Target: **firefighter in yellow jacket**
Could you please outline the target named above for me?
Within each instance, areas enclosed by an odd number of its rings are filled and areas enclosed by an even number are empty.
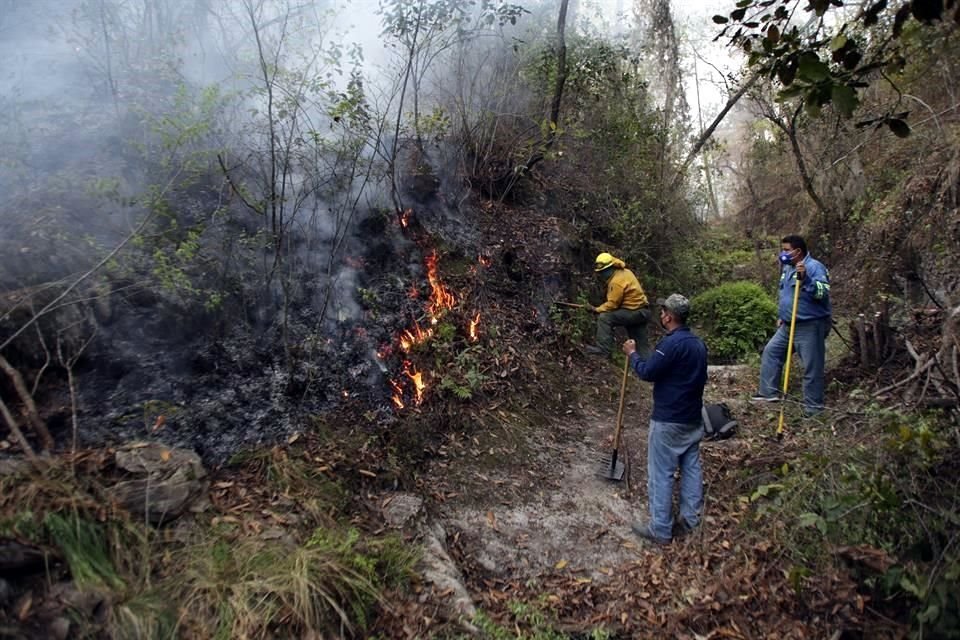
[[[602,305],[592,308],[598,314],[597,321],[596,344],[587,347],[586,352],[594,354],[609,355],[613,347],[613,331],[615,326],[623,326],[626,330],[628,337],[636,342],[637,352],[644,358],[650,353],[647,344],[647,325],[649,318],[648,299],[636,276],[627,268],[625,262],[605,252],[598,255],[595,261],[595,271],[606,283],[606,300]]]

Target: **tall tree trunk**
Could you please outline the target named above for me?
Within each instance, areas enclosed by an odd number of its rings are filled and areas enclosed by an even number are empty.
[[[709,203],[713,217],[720,218],[720,213],[717,199],[713,184],[711,168],[708,155],[705,153],[703,159],[704,174],[707,190]],[[696,56],[694,56],[694,77],[696,90],[697,110],[700,135],[704,132],[702,107],[699,86],[699,77]]]
[[[569,0],[561,0],[557,26],[557,64],[553,95],[549,114],[548,131],[538,149],[522,167],[512,172],[507,185],[500,197],[501,202],[507,196],[521,176],[529,172],[537,164],[545,158],[545,154],[554,144],[558,136],[560,111],[565,83],[568,75],[565,33],[567,15]]]
[[[801,150],[798,139],[796,126],[797,120],[803,108],[801,103],[795,110],[788,123],[774,113],[772,108],[766,116],[785,133],[790,143],[791,147],[804,190],[813,202],[817,209],[822,221],[822,226],[826,234],[830,235],[830,210],[816,191]]]
[[[742,97],[756,82],[760,78],[759,74],[755,73],[747,78],[737,91],[729,97],[725,105],[712,122],[701,134],[681,165],[674,180],[674,185],[678,181],[684,171],[698,154],[728,113]]]

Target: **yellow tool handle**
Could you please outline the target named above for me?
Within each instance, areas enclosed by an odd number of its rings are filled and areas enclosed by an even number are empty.
[[[777,431],[777,437],[781,439],[784,429],[784,417],[785,401],[788,388],[790,368],[792,357],[792,351],[796,320],[798,301],[801,284],[796,272],[794,273],[795,281],[794,292],[786,357],[783,386],[783,398],[782,396]]]
[[[617,418],[617,422],[614,441],[614,450],[619,449],[619,445],[620,441],[623,423],[623,413],[625,398],[625,392],[627,383],[629,368],[629,355],[625,359],[620,396]]]

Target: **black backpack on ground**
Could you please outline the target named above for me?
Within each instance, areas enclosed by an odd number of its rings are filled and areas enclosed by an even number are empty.
[[[738,424],[732,417],[730,410],[725,403],[704,405],[702,408],[702,413],[704,428],[704,439],[709,440],[716,440],[728,438],[734,434]]]

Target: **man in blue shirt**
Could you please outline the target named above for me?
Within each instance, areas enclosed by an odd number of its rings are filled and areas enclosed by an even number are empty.
[[[626,341],[622,347],[631,367],[641,380],[653,382],[653,411],[650,421],[648,440],[648,497],[650,520],[633,524],[632,530],[642,538],[660,544],[668,544],[675,534],[685,534],[699,524],[703,505],[703,485],[699,446],[703,431],[702,418],[703,392],[707,377],[707,349],[703,342],[686,325],[690,307],[688,299],[678,294],[673,294],[660,302],[660,323],[667,333],[646,360],[640,355],[633,340]],[[675,529],[673,521],[672,500],[674,484],[674,474],[678,467],[681,473],[680,484],[679,519]]]
[[[794,347],[801,359],[804,369],[803,392],[803,413],[809,417],[820,413],[824,407],[824,394],[825,342],[831,326],[831,309],[829,273],[824,265],[809,255],[805,240],[796,234],[782,238],[781,275],[779,284],[778,329],[762,351],[759,392],[751,400],[759,402],[779,402],[782,388],[782,371],[786,359],[795,287],[800,286],[797,302],[796,321],[794,333]]]

